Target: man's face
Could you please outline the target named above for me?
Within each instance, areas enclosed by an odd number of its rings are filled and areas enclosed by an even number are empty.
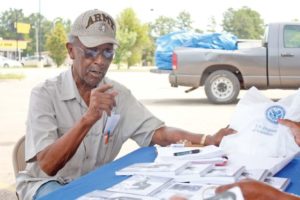
[[[73,65],[72,70],[74,78],[78,87],[82,86],[91,88],[95,88],[98,84],[104,77],[114,56],[114,51],[113,44],[104,44],[91,48],[85,47],[78,39],[73,43],[71,45],[71,49],[68,50],[73,52]]]

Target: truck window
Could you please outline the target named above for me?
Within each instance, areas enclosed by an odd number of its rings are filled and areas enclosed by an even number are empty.
[[[300,48],[300,26],[298,25],[286,25],[284,28],[284,47],[287,48]]]

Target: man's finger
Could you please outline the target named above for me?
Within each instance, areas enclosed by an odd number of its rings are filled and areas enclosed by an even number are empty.
[[[221,193],[235,186],[234,184],[228,184],[230,185],[225,185],[217,187],[215,191],[217,193]]]
[[[292,121],[288,119],[278,119],[278,123],[279,123],[286,126],[290,128],[294,128],[295,126],[295,122]]]
[[[104,84],[99,87],[95,88],[95,91],[104,93],[105,92],[110,89],[114,87],[113,86],[109,84]]]

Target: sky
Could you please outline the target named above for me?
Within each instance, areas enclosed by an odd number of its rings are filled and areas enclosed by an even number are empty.
[[[275,1],[265,0],[194,0],[152,0],[148,1],[144,0],[73,0],[1,0],[0,12],[13,8],[22,9],[25,15],[28,15],[35,12],[39,12],[49,20],[53,20],[58,17],[62,17],[64,19],[70,19],[72,22],[78,15],[87,10],[96,8],[105,11],[115,17],[119,15],[121,11],[127,8],[133,8],[139,19],[144,23],[153,21],[160,16],[163,16],[175,18],[181,11],[186,11],[190,13],[193,21],[193,27],[199,29],[206,30],[210,18],[215,17],[217,24],[221,24],[224,12],[229,8],[238,9],[246,6],[258,12],[265,23],[276,22],[290,21],[294,19],[300,19],[300,11],[297,0],[279,0]]]

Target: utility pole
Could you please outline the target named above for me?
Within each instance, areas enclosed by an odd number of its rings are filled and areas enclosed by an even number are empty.
[[[39,23],[35,22],[35,31],[36,45],[36,55],[39,55],[39,34],[38,25],[37,24]]]
[[[38,53],[39,61],[41,61],[41,45],[40,45],[42,40],[41,39],[41,0],[39,0],[39,5],[38,3],[39,8],[39,12],[37,13],[39,13],[38,20],[38,42],[37,40],[38,46]]]
[[[18,32],[18,10],[15,10],[15,13],[16,17],[15,15],[16,19],[15,25],[16,35],[16,55],[15,56],[16,60],[19,60],[19,54],[18,41],[19,37]]]

